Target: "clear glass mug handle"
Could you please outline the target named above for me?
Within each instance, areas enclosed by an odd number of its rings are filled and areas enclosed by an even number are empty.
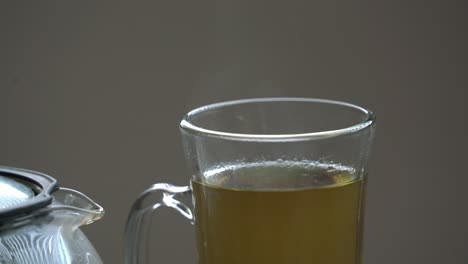
[[[182,199],[191,201],[191,188],[188,186],[176,186],[164,183],[159,183],[153,185],[140,194],[140,195],[134,203],[129,214],[125,230],[124,245],[124,254],[125,264],[147,264],[148,231],[153,214],[159,207],[169,207],[174,209],[193,223],[193,215],[191,209],[177,199]]]

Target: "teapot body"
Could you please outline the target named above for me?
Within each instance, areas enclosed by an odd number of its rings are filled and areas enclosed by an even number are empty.
[[[0,263],[3,264],[66,264],[101,264],[102,262],[98,254],[93,246],[81,230],[76,225],[76,221],[69,221],[69,218],[52,212],[41,216],[34,217],[25,221],[17,226],[11,226],[0,230]]]
[[[80,229],[81,226],[89,224],[101,218],[104,214],[103,208],[82,193],[71,189],[54,187],[50,193],[40,193],[37,188],[32,187],[28,189],[31,185],[28,181],[25,185],[25,177],[18,180],[12,176],[13,171],[16,175],[34,177],[35,183],[45,179],[53,183],[52,178],[37,174],[30,176],[31,172],[15,170],[0,167],[0,172],[8,172],[7,176],[0,176],[0,264],[101,264],[102,262],[94,247]],[[47,185],[43,184],[40,189],[45,190]]]

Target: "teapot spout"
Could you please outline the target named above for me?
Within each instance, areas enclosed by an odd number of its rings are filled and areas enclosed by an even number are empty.
[[[53,194],[54,200],[52,207],[52,211],[64,211],[69,212],[77,216],[80,220],[78,225],[86,225],[98,220],[104,216],[104,209],[98,204],[82,193],[72,189],[64,188],[58,188],[60,189]]]

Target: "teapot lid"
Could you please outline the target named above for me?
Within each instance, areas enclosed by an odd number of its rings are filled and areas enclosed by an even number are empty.
[[[0,166],[0,220],[14,216],[23,215],[47,206],[51,204],[53,197],[50,195],[58,189],[57,181],[53,178],[44,174],[28,170]]]

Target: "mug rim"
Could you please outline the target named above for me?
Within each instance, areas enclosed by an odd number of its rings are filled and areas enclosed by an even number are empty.
[[[201,136],[211,137],[221,139],[240,141],[273,142],[316,140],[338,137],[353,134],[362,131],[372,126],[376,121],[376,115],[370,110],[354,104],[336,100],[316,98],[290,97],[271,97],[267,98],[253,98],[227,101],[210,104],[193,109],[184,116],[180,122],[180,128],[185,131]],[[353,125],[338,129],[313,132],[284,134],[257,134],[235,133],[204,128],[193,124],[190,120],[190,118],[207,111],[217,109],[228,106],[252,103],[261,103],[264,102],[294,102],[327,104],[339,106],[344,106],[359,111],[365,115],[364,120]]]

